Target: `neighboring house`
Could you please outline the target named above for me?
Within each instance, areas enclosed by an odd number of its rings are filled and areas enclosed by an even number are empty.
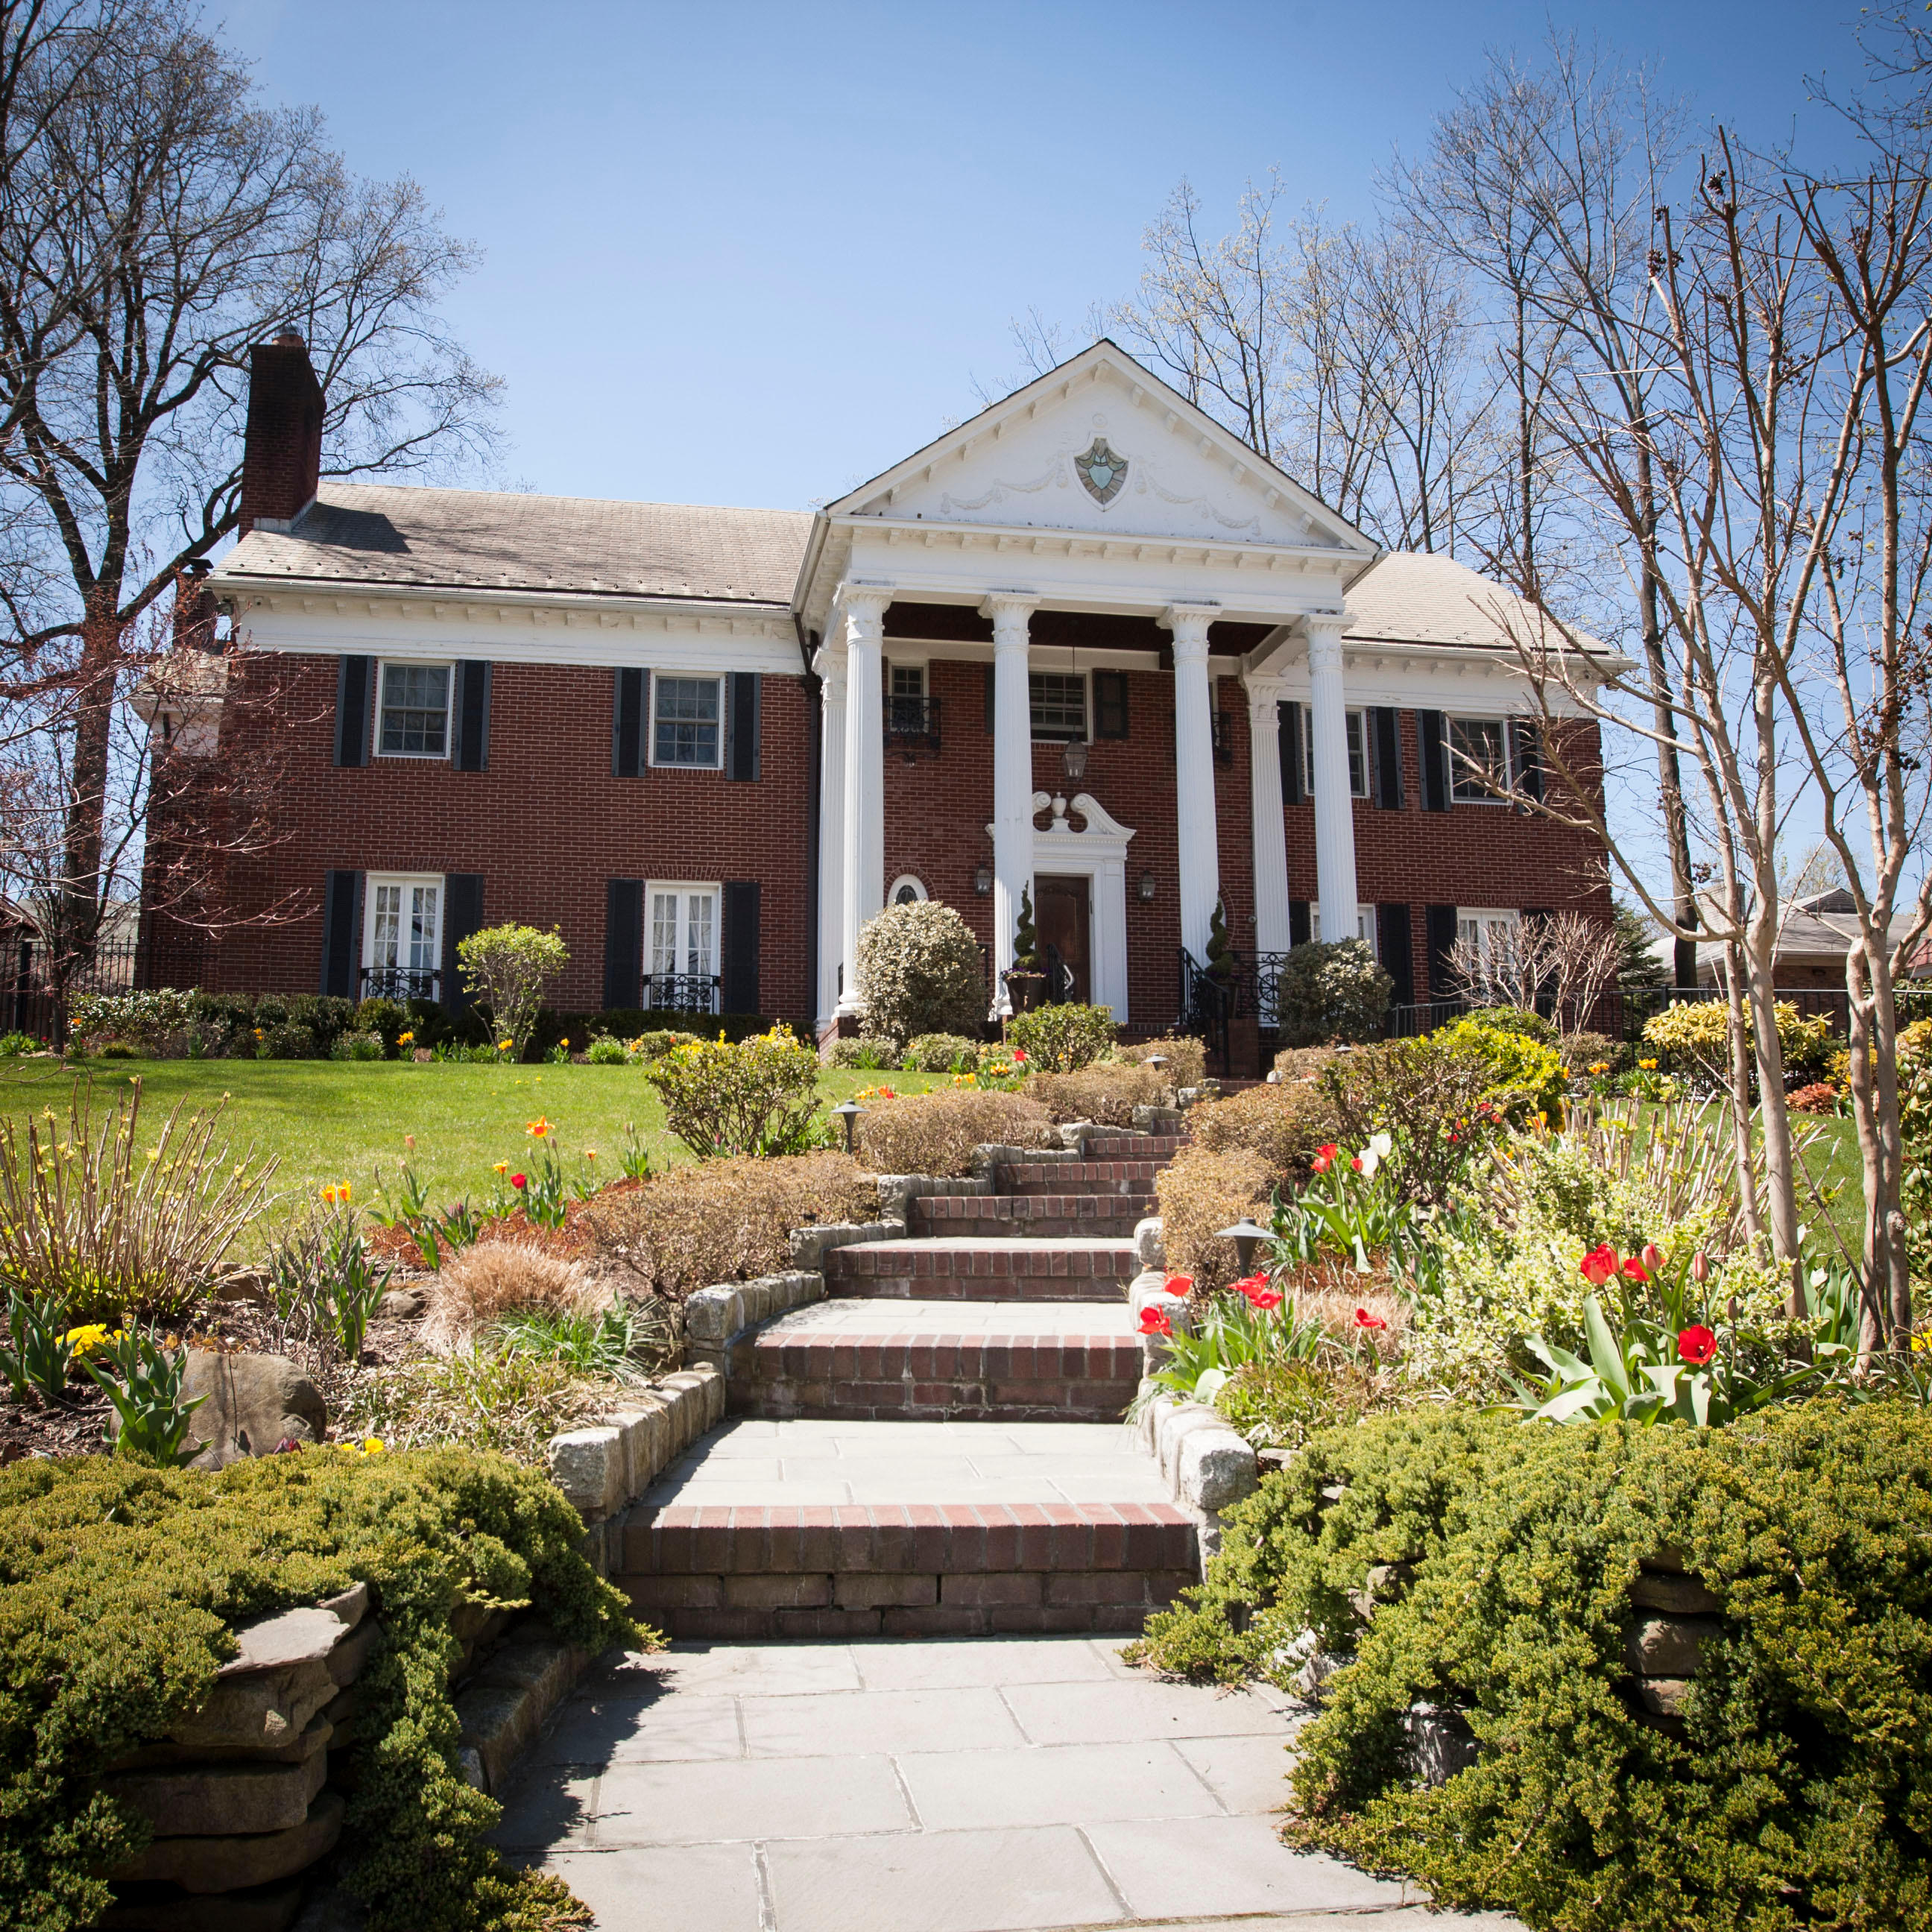
[[[1781,913],[1774,968],[1774,984],[1780,990],[1826,990],[1843,993],[1846,986],[1846,959],[1858,932],[1853,902],[1850,892],[1839,890],[1792,902]],[[1717,984],[1720,947],[1700,946],[1699,981],[1706,986]],[[1891,923],[1894,944],[1908,932],[1912,922],[1910,916],[1897,916]],[[1924,974],[1932,965],[1922,946],[1910,969],[1915,976]]]
[[[512,919],[560,927],[572,953],[560,1006],[750,1010],[854,1030],[856,932],[888,900],[934,896],[958,908],[988,952],[989,995],[1007,965],[1023,889],[1064,992],[1103,1003],[1142,1033],[1174,1022],[1184,952],[1202,960],[1216,899],[1249,966],[1310,937],[1359,933],[1378,951],[1404,1002],[1437,993],[1458,931],[1498,934],[1526,909],[1610,909],[1594,842],[1488,796],[1474,765],[1536,788],[1543,763],[1504,627],[1527,614],[1509,593],[1444,557],[1379,554],[1371,541],[1108,341],[1100,342],[814,514],[316,482],[320,394],[298,338],[254,350],[240,542],[207,581],[236,638],[217,757],[272,729],[285,764],[284,836],[233,868],[226,917],[304,889],[307,916],[226,934],[206,970],[224,987],[357,992],[387,987],[454,999],[454,944],[478,925]],[[1562,728],[1581,767],[1595,768],[1596,726],[1580,716]],[[167,977],[167,933],[157,930],[155,978]]]

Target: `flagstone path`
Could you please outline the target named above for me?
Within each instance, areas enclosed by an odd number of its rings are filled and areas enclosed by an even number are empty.
[[[1172,1140],[1110,1136],[997,1172],[995,1193],[920,1202],[906,1240],[834,1250],[826,1301],[778,1318],[734,1352],[729,1387],[737,1414],[664,1473],[627,1520],[618,1576],[644,1617],[679,1639],[670,1650],[601,1669],[561,1711],[508,1792],[499,1841],[510,1854],[562,1875],[608,1932],[1041,1932],[1100,1925],[1423,1932],[1512,1925],[1504,1918],[1428,1913],[1413,1889],[1283,1847],[1276,1834],[1298,1708],[1267,1686],[1232,1691],[1162,1682],[1120,1662],[1120,1642],[1198,1571],[1195,1527],[1119,1418],[1140,1368],[1122,1292],[1136,1268],[1131,1235]]]

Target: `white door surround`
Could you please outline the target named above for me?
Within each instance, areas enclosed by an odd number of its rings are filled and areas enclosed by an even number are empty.
[[[1050,810],[1053,815],[1048,828],[1033,834],[1033,861],[1036,873],[1087,877],[1090,882],[1090,975],[1092,1004],[1111,1008],[1114,1022],[1124,1026],[1130,1020],[1127,970],[1126,871],[1128,844],[1135,832],[1117,823],[1090,794],[1078,793],[1070,800],[1040,790],[1032,796],[1034,814]],[[1077,832],[1070,823],[1069,813],[1084,821]]]

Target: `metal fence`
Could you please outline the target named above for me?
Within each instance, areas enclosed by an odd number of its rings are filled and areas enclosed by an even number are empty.
[[[138,941],[130,940],[100,944],[88,958],[70,967],[62,986],[56,985],[46,946],[36,939],[22,937],[8,943],[4,984],[0,984],[0,1032],[21,1032],[57,1045],[65,1039],[68,1001],[78,994],[126,992],[142,984],[145,951]]]
[[[1612,988],[1600,995],[1590,1013],[1588,1030],[1624,1042],[1637,1041],[1646,1022],[1674,1004],[1720,1002],[1725,996],[1719,988],[1702,986],[1674,988]],[[1384,1031],[1389,1037],[1412,1037],[1426,1034],[1482,1006],[1484,1002],[1466,1000],[1441,1000],[1393,1006],[1388,1014]],[[1849,1030],[1849,996],[1844,988],[1780,988],[1776,1000],[1793,1005],[1804,1018],[1824,1018],[1834,1033],[1843,1036]],[[1932,986],[1898,988],[1895,998],[1900,1024],[1932,1016]]]

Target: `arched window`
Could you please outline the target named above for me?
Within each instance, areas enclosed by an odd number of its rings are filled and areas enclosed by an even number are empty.
[[[904,874],[894,880],[886,896],[886,903],[890,905],[897,905],[926,900],[929,896],[923,881],[914,875]]]

